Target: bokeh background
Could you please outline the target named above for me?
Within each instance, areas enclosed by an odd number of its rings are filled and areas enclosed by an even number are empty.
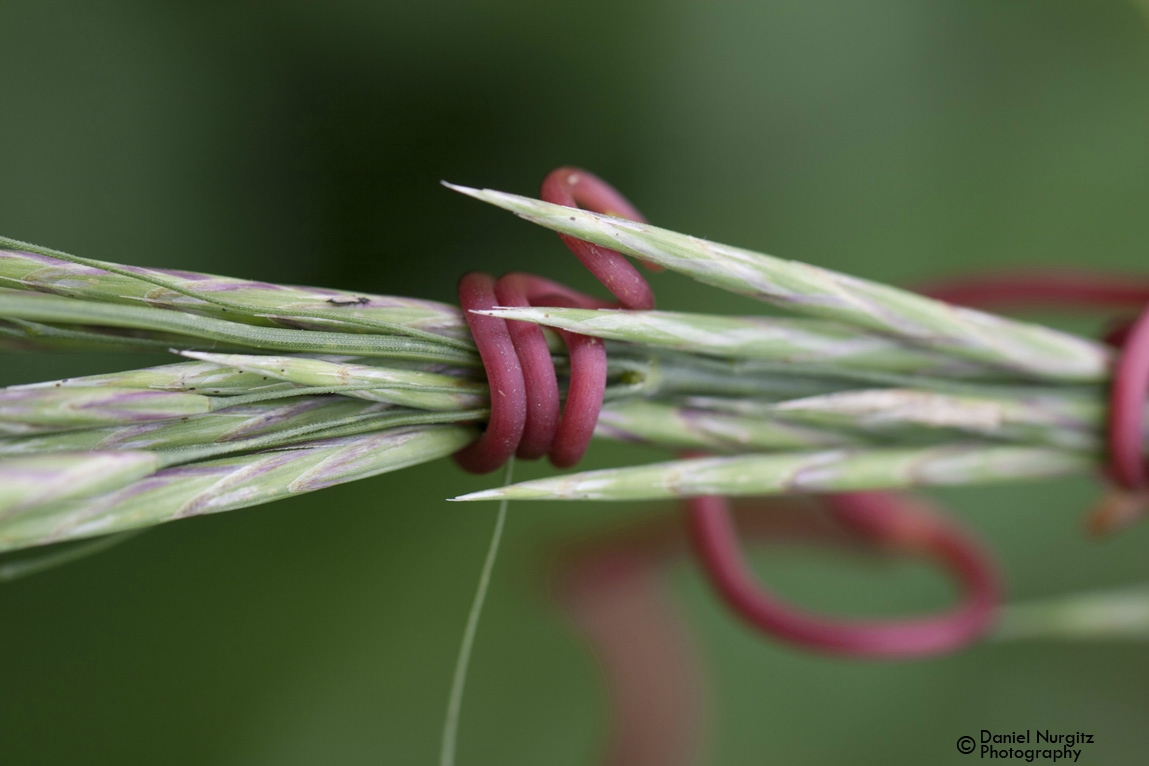
[[[592,290],[591,280],[550,234],[439,187],[439,179],[532,194],[547,169],[579,163],[615,182],[659,225],[899,284],[988,267],[1044,263],[1143,270],[1149,239],[1149,26],[1135,5],[1123,0],[763,0],[759,2],[294,2],[6,0],[0,8],[0,232],[94,258],[452,301],[459,272],[528,269]],[[0,762],[7,764],[361,764],[434,762],[454,657],[495,509],[443,500],[493,483],[441,462],[267,506],[163,526],[101,556],[0,589]],[[751,636],[715,603],[688,561],[669,568],[665,580],[695,629],[712,677],[709,764],[962,763],[953,743],[962,734],[1039,727],[1096,734],[1082,763],[1141,763],[1149,746],[1149,647],[1128,644],[979,646],[956,657],[900,664],[857,664],[803,654]],[[515,504],[478,642],[460,732],[460,764],[595,764],[608,722],[606,694],[593,657],[545,597],[545,562],[554,545],[638,518],[677,513],[665,505]],[[1149,528],[1101,542],[1083,539],[1079,522],[1097,487],[1069,481],[937,493],[998,547],[1016,600],[1143,581]],[[754,559],[764,577],[786,595],[822,609],[882,614],[936,607],[949,598],[945,581],[924,567],[882,567],[780,550]],[[151,357],[0,355],[0,383],[25,382],[155,363]],[[667,274],[654,280],[663,308],[752,312],[758,307]],[[653,451],[600,443],[584,463],[589,467],[653,459]],[[542,475],[546,466],[520,466],[520,476]]]

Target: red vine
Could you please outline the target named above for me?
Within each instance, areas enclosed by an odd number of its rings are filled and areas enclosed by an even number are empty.
[[[861,658],[902,659],[953,651],[976,641],[992,628],[1001,595],[992,558],[971,533],[909,495],[889,492],[840,493],[806,500],[822,507],[821,522],[812,508],[795,508],[795,499],[772,498],[736,520],[725,497],[690,498],[687,529],[691,546],[712,586],[732,611],[763,634],[809,649]],[[678,620],[652,576],[658,560],[678,550],[678,534],[659,522],[617,540],[598,543],[566,559],[558,592],[572,618],[595,647],[605,667],[613,704],[612,734],[605,763],[639,764],[692,763],[702,740],[705,687],[686,626]],[[561,330],[572,361],[566,406],[561,415],[557,376],[540,327],[472,313],[498,305],[652,309],[655,297],[646,280],[620,253],[563,234],[559,237],[619,302],[609,304],[532,274],[510,274],[496,280],[486,274],[468,274],[460,281],[459,298],[488,374],[492,397],[491,417],[480,440],[455,455],[460,465],[474,473],[495,470],[513,454],[529,459],[548,455],[558,467],[574,466],[585,452],[601,410],[607,360],[601,341]],[[943,567],[962,588],[962,601],[951,609],[923,618],[888,620],[840,620],[793,608],[759,583],[744,559],[737,527],[755,539],[800,539],[922,557]],[[1093,527],[1106,530],[1142,515],[1149,499],[1141,425],[1149,376],[1149,307],[1135,321],[1121,325],[1105,339],[1122,348],[1113,375],[1108,416],[1109,473],[1118,486],[1093,516]],[[950,303],[986,308],[1003,306],[1140,307],[1149,304],[1149,282],[1065,271],[1039,270],[973,278],[933,286],[920,292]],[[586,171],[560,167],[544,179],[541,196],[545,201],[641,221],[640,213],[612,187]]]
[[[773,596],[753,578],[743,559],[730,512],[723,497],[706,497],[689,500],[690,528],[696,552],[713,586],[738,615],[769,635],[810,648],[865,657],[904,657],[952,650],[976,639],[991,625],[998,593],[993,566],[978,544],[956,526],[922,510],[920,506],[891,493],[849,493],[825,499],[835,518],[880,544],[913,545],[949,570],[963,584],[967,599],[958,609],[930,618],[879,623],[835,621],[799,612]],[[574,466],[586,450],[601,408],[606,374],[606,355],[600,340],[562,331],[571,359],[570,384],[565,409],[560,416],[557,377],[540,327],[474,313],[497,306],[541,306],[596,307],[613,306],[534,275],[510,274],[499,279],[473,272],[460,281],[459,299],[488,374],[492,398],[490,419],[480,439],[455,455],[460,465],[471,472],[489,472],[499,467],[513,454],[529,459],[548,454],[556,467]],[[636,310],[654,308],[653,290],[639,272],[618,252],[565,235],[559,237],[618,301],[617,307]],[[642,216],[621,194],[593,174],[574,168],[559,168],[545,177],[541,194],[544,201],[642,221]]]

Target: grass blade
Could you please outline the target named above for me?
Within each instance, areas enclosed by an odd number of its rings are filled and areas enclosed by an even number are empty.
[[[47,507],[72,499],[96,495],[113,490],[149,475],[161,467],[162,461],[156,453],[139,451],[108,452],[56,453],[19,457],[0,461],[0,526],[31,509]]]
[[[316,288],[291,287],[190,272],[142,268],[84,258],[0,236],[0,246],[13,249],[0,251],[0,283],[9,287],[106,302],[154,306],[266,326],[288,326],[320,330],[372,331],[414,337],[466,350],[473,348],[458,308],[430,301]]]
[[[1143,640],[1149,639],[1149,587],[1142,586],[1118,590],[1064,595],[1010,605],[1005,611],[999,628],[993,637],[999,641],[1044,640],[1076,641]]]
[[[457,501],[494,500],[652,500],[711,495],[731,496],[858,491],[923,486],[936,486],[1046,478],[1096,471],[1098,456],[1043,448],[966,445],[959,444],[916,449],[884,448],[704,458],[578,473],[520,483],[506,488],[486,490],[458,497]]]
[[[804,450],[865,444],[863,437],[841,431],[789,423],[775,418],[735,415],[676,404],[641,400],[608,403],[601,412],[595,432],[597,437],[673,449],[692,449],[725,453],[753,451]]]
[[[346,418],[387,412],[390,405],[340,397],[322,396],[293,398],[285,401],[264,402],[239,406],[179,419],[76,431],[59,432],[40,435],[0,438],[0,457],[67,451],[163,450],[231,442]]]
[[[298,353],[326,353],[395,358],[458,364],[477,364],[477,355],[436,342],[402,337],[261,327],[169,310],[84,301],[42,294],[0,289],[0,317],[23,319],[37,322],[100,325],[175,333],[210,341],[217,341],[268,351],[284,351]]]
[[[852,277],[804,263],[782,259],[689,236],[644,224],[492,190],[473,189],[448,184],[449,188],[503,208],[539,225],[652,262],[718,288],[756,298],[799,312],[898,337],[934,351],[1024,375],[1058,381],[1091,382],[1106,380],[1113,353],[1102,344],[1048,328],[942,303],[897,288]]]
[[[0,551],[100,535],[157,524],[182,518],[263,504],[287,497],[408,467],[449,455],[471,441],[476,431],[464,426],[440,425],[404,427],[382,432],[315,441],[276,450],[166,468],[113,492],[57,505],[47,512],[0,518]]]
[[[906,345],[891,338],[860,331],[856,328],[826,320],[801,318],[739,317],[655,311],[590,310],[544,307],[540,308],[501,308],[478,313],[568,330],[579,334],[730,359],[748,359],[792,363],[807,363],[881,372],[957,377],[1001,377],[999,371]]]
[[[445,411],[485,406],[489,399],[487,385],[452,376],[429,372],[344,363],[294,356],[225,355],[196,352],[183,352],[184,356],[303,386],[362,386],[361,390],[348,391],[353,396],[420,409]]]

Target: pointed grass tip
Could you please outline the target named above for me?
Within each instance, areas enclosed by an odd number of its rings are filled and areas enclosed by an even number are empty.
[[[465,195],[481,199],[484,192],[490,190],[485,190],[466,186],[452,183],[442,179],[440,182],[442,186]]]
[[[505,493],[503,487],[474,492],[447,499],[448,502],[465,502],[495,500],[502,499]]]
[[[548,203],[522,196],[487,188],[480,189],[451,183],[444,180],[439,182],[447,188],[465,195],[496,206],[509,211],[519,216],[532,220],[531,215],[535,213],[546,212],[547,208],[559,207]]]

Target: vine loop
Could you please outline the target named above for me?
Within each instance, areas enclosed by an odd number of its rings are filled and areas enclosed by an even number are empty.
[[[546,454],[557,467],[571,467],[582,458],[601,412],[608,360],[601,340],[560,330],[570,358],[570,376],[565,405],[561,413],[558,381],[544,333],[537,325],[475,313],[498,306],[651,309],[656,305],[650,284],[624,256],[613,250],[560,233],[565,245],[618,300],[617,304],[604,302],[532,274],[510,273],[497,280],[487,274],[467,273],[459,283],[459,299],[488,375],[491,394],[491,418],[479,440],[455,454],[464,470],[483,473],[495,470],[514,454],[531,460]],[[978,638],[991,624],[998,597],[994,568],[973,539],[903,497],[890,493],[854,493],[827,497],[825,501],[835,518],[879,544],[918,546],[915,550],[945,566],[964,586],[967,600],[960,608],[937,617],[881,623],[836,621],[796,611],[757,584],[745,563],[727,502],[721,497],[698,497],[689,502],[689,523],[695,550],[712,584],[736,614],[769,635],[816,649],[869,657],[912,656],[952,650]],[[547,175],[540,196],[548,202],[644,222],[637,210],[610,185],[584,170],[564,166]]]

